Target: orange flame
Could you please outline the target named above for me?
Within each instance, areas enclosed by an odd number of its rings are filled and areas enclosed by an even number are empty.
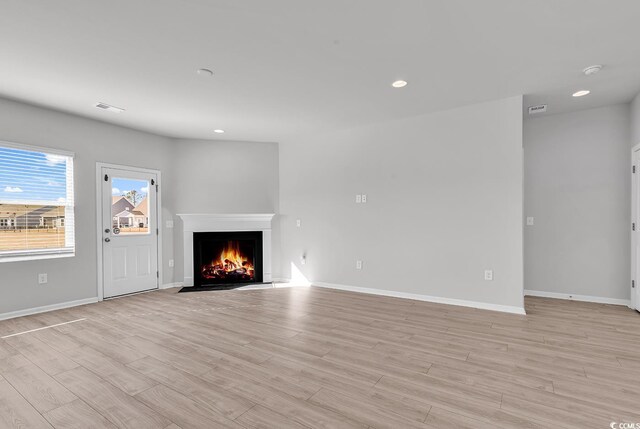
[[[253,278],[255,269],[252,262],[250,262],[246,256],[241,253],[239,241],[229,241],[226,246],[222,251],[218,260],[212,261],[210,265],[207,265],[202,268],[202,273],[205,278],[223,278],[230,274],[234,274]]]

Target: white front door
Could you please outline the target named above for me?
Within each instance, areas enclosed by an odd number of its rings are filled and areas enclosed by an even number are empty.
[[[102,223],[101,228],[103,256],[103,296],[107,298],[158,288],[158,243],[157,174],[117,168],[103,167],[101,176],[102,184]]]

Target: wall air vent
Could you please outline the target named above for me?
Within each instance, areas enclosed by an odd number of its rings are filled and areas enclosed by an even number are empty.
[[[536,114],[543,113],[547,111],[547,105],[545,104],[540,105],[532,106],[528,107],[528,113],[531,115]]]
[[[105,103],[100,102],[95,104],[96,108],[116,113],[120,113],[125,111],[125,109],[106,104],[107,103]]]

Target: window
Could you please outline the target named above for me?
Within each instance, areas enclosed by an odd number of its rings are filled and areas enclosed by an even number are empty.
[[[128,235],[148,235],[150,231],[148,217],[148,195],[150,183],[146,180],[112,177],[112,194],[113,198],[112,202],[113,230],[115,234]]]
[[[0,142],[0,262],[18,260],[73,256],[75,251],[74,220],[73,154],[56,151]]]

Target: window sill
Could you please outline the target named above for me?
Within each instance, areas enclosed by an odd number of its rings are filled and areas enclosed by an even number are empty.
[[[0,255],[0,263],[42,260],[51,259],[66,258],[75,257],[75,252],[55,252],[47,253],[43,252],[42,254],[16,255]]]

